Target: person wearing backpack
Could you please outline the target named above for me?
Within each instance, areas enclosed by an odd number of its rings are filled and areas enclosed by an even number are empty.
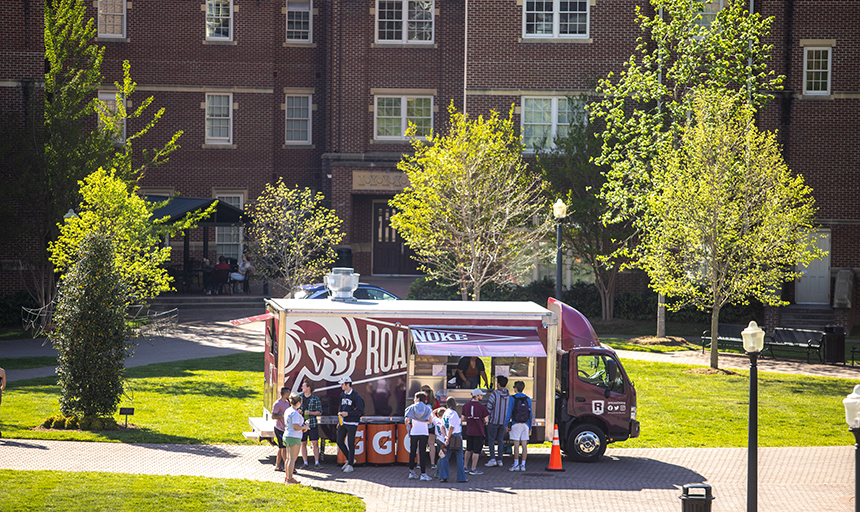
[[[525,465],[527,457],[527,444],[530,437],[533,423],[533,415],[531,399],[523,393],[525,386],[524,381],[516,381],[514,384],[515,393],[508,402],[508,408],[505,421],[506,428],[509,433],[509,437],[513,444],[513,464],[509,471],[525,471]],[[518,461],[518,448],[522,446],[522,458]]]

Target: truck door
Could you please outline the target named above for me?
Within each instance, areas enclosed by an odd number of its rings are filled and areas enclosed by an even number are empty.
[[[595,416],[604,420],[609,427],[609,434],[616,433],[620,434],[628,431],[630,422],[629,387],[625,381],[617,361],[609,355],[592,353],[576,355],[570,378],[571,397],[568,401],[568,413],[573,417]]]

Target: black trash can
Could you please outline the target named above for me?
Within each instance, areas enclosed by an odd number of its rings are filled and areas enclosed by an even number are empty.
[[[714,498],[712,495],[711,486],[707,484],[687,484],[682,486],[682,495],[679,497],[682,502],[682,512],[711,512],[711,502]]]
[[[834,324],[826,325],[822,341],[823,355],[825,362],[832,363],[845,363],[845,332],[843,326]]]

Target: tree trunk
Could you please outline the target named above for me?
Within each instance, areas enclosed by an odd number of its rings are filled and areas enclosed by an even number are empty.
[[[720,308],[717,307],[712,308],[711,327],[711,337],[710,364],[711,368],[716,369],[718,368],[718,334],[719,316]]]
[[[658,294],[657,324],[657,330],[656,337],[661,338],[665,337],[665,296],[662,294]]]
[[[595,271],[595,281],[601,298],[602,320],[607,321],[611,321],[614,317],[614,306],[615,286],[617,273],[617,269],[612,269],[604,273],[599,274]]]

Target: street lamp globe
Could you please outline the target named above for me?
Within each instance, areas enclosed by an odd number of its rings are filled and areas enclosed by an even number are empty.
[[[748,353],[759,353],[763,350],[764,342],[764,330],[760,329],[755,321],[751,321],[746,329],[744,329],[741,333],[743,341],[744,350]]]
[[[845,408],[846,420],[849,427],[853,429],[860,428],[860,385],[856,385],[852,393],[842,400]]]
[[[567,211],[567,207],[563,201],[559,198],[552,206],[553,212],[554,217],[559,220],[565,217]]]

